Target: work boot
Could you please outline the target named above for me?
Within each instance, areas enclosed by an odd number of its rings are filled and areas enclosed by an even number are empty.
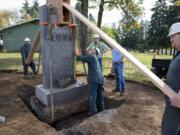
[[[93,112],[88,112],[88,114],[87,114],[89,117],[94,115],[95,114],[97,113]]]
[[[37,75],[37,73],[38,72],[34,71],[34,75]]]
[[[124,96],[124,91],[121,91],[120,94],[120,96]]]
[[[24,75],[24,79],[26,80],[30,78],[26,75]]]
[[[117,89],[113,89],[112,92],[120,92],[120,89],[116,88]]]

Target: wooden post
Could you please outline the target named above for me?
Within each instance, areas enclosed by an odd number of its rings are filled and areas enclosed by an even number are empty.
[[[51,6],[56,7],[57,12],[57,16],[56,23],[58,25],[62,23],[63,21],[63,11],[62,0],[47,0],[47,6]]]
[[[82,54],[81,49],[78,43],[77,44],[77,39],[78,29],[77,24],[76,26],[72,28],[72,32],[73,40],[74,44],[73,42],[74,46],[74,50],[77,51],[77,50],[80,51],[81,56]],[[82,62],[84,71],[86,76],[86,80],[87,78],[87,74],[86,67],[84,62]],[[75,69],[74,67],[74,71],[75,79],[77,75],[76,74],[76,58],[74,61],[74,65]]]
[[[63,8],[63,10],[64,20],[63,18],[64,22],[70,22],[71,21],[70,14],[69,10],[68,10],[65,8]],[[69,4],[70,6],[70,0],[62,0],[65,2]]]
[[[38,60],[37,73],[39,74],[40,69],[41,57],[41,51],[39,51],[39,56]]]
[[[70,0],[47,0],[47,4],[48,6],[51,5],[57,8],[57,23],[58,25],[64,22],[70,22],[70,12],[65,8],[63,8],[63,4],[62,6],[63,1],[69,4],[70,4]]]
[[[72,27],[72,31],[73,45],[73,50],[76,51],[77,50],[76,45],[77,47],[77,39],[76,41],[77,37],[77,26],[73,26],[75,27]],[[74,80],[75,82],[77,78],[76,71],[76,57],[74,57]]]
[[[94,24],[91,22],[85,17],[75,9],[67,3],[63,2],[63,6],[66,8],[73,14],[78,18],[90,28],[94,31],[99,34],[102,39],[104,40],[110,45],[114,48],[116,49],[131,62],[139,69],[153,82],[163,93],[169,97],[173,97],[175,94],[175,92],[159,78],[153,73],[144,65],[140,62],[133,56],[129,53],[115,41],[110,37]]]
[[[39,29],[36,35],[35,39],[33,43],[33,45],[30,52],[26,61],[26,64],[29,64],[32,60],[34,53],[36,50],[39,44],[40,38],[40,32]]]

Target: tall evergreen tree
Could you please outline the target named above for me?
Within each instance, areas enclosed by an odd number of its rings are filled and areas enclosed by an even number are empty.
[[[31,7],[30,13],[29,13],[32,18],[38,18],[39,16],[39,5],[38,0],[34,0],[33,3],[33,5]]]
[[[146,40],[145,40],[147,36],[147,32],[149,23],[150,22],[142,20],[140,24],[140,26],[138,30],[138,34],[137,32],[138,36],[138,45],[137,46],[139,51],[141,52],[145,52],[146,51],[144,50],[149,48],[147,44],[146,45]]]
[[[21,18],[22,20],[26,20],[30,19],[29,12],[30,14],[30,6],[28,0],[25,0],[23,4],[22,3],[22,8],[20,9],[21,15],[22,13]]]
[[[180,4],[178,4],[178,0],[173,0],[169,1],[171,2],[168,9],[167,20],[168,21],[166,21],[168,26],[170,27],[171,24],[176,22],[180,22]]]
[[[39,14],[39,8],[38,10],[39,5],[38,0],[34,0],[32,5],[31,7],[28,1],[29,0],[25,0],[22,6],[22,9],[20,9],[21,13],[22,13],[21,18],[24,20],[28,20],[34,18],[38,18]]]
[[[166,19],[166,23],[168,26],[169,28],[173,23],[177,22],[180,22],[180,1],[178,0],[170,0],[170,4],[168,10],[167,18]],[[171,47],[170,55],[174,54],[175,53],[175,49],[173,52]]]
[[[158,49],[163,48],[169,47],[168,46],[167,36],[168,32],[168,26],[166,22],[168,11],[167,13],[168,7],[166,1],[167,0],[157,0],[155,4],[154,8],[152,8],[153,13],[154,12],[151,18],[151,19],[148,32],[148,36],[147,41],[148,39],[148,43],[152,49],[153,48],[160,50]]]

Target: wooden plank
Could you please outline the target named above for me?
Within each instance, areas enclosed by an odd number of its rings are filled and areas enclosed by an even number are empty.
[[[58,25],[62,23],[63,21],[63,7],[62,2],[63,4],[62,0],[47,0],[47,6],[53,5],[52,6],[56,7],[57,13],[57,17],[56,24],[58,24]]]
[[[37,72],[39,75],[40,70],[41,58],[41,51],[39,51],[38,63],[37,66],[38,64],[37,68]],[[40,50],[40,49],[39,48],[39,50]]]
[[[78,28],[77,26],[72,29],[72,32],[74,39],[75,50],[74,48],[75,51],[79,50],[80,52],[80,54],[82,54],[80,46],[77,42]],[[86,76],[86,80],[87,78],[87,72],[86,67],[84,62],[82,62],[84,71]],[[75,61],[76,63],[76,60]],[[75,71],[76,73],[76,70]]]
[[[77,26],[76,26],[72,28],[72,32],[73,44],[73,50],[75,51],[76,50],[77,42]],[[74,57],[74,80],[77,80],[76,69],[76,57]]]
[[[65,8],[63,8],[64,22],[70,22],[71,19],[69,10],[68,10]],[[70,0],[62,0],[65,2],[69,4],[70,6]]]
[[[171,97],[175,95],[175,92],[159,78],[153,73],[144,65],[140,62],[133,56],[129,53],[115,41],[100,29],[94,24],[92,23],[85,17],[75,9],[67,3],[63,2],[63,6],[66,8],[74,15],[78,18],[90,28],[94,31],[99,34],[102,39],[104,40],[110,45],[114,48],[116,49],[122,54],[131,62],[145,74],[148,78],[150,80],[166,95],[169,97]]]
[[[39,44],[40,38],[40,32],[39,29],[36,35],[35,39],[33,43],[33,45],[26,61],[27,65],[28,64],[30,63],[33,57],[34,53],[36,50]]]

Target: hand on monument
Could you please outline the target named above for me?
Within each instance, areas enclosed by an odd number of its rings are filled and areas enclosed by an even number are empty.
[[[79,50],[75,50],[74,53],[75,56],[81,55],[80,54]]]

